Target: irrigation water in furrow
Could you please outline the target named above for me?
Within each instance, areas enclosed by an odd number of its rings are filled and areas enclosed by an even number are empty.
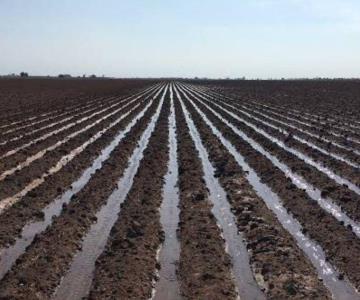
[[[33,155],[27,157],[27,159],[19,164],[17,166],[7,170],[0,174],[0,181],[5,179],[5,177],[9,176],[22,169],[28,166],[33,162],[43,157],[47,153],[54,150],[67,142],[83,133],[106,120],[111,117],[125,109],[130,105],[137,101],[137,97],[125,104],[119,108],[93,122],[77,131],[73,132],[62,140],[61,140],[50,146],[40,151]],[[88,117],[85,118],[88,119]]]
[[[68,124],[54,131],[48,133],[38,138],[9,151],[4,154],[0,156],[0,160],[1,159],[8,157],[16,153],[21,150],[25,149],[32,145],[44,140],[58,133],[68,129],[76,125],[78,125],[100,114],[102,114],[108,111],[112,111],[110,113],[104,116],[96,121],[77,131],[72,133],[64,139],[62,141],[58,141],[56,144],[45,149],[42,151],[44,152],[53,150],[57,145],[61,145],[73,137],[74,137],[92,127],[104,120],[115,114],[135,101],[144,95],[141,95],[136,97],[132,100],[123,105],[121,104],[126,101],[133,97],[128,98],[120,101],[92,114],[74,122]],[[118,105],[121,105],[119,108],[115,109]]]
[[[52,116],[36,121],[10,129],[7,130],[1,133],[1,135],[5,135],[16,132],[17,131],[25,129],[29,127],[37,125],[51,120],[57,118],[73,113],[86,108],[93,105],[95,103],[96,105],[98,100],[99,102],[99,99],[94,100],[90,101],[90,103],[85,105],[81,104],[77,104],[72,107],[68,107],[65,112],[62,112],[53,116]],[[35,119],[52,114],[50,113],[46,113],[48,114],[43,114],[37,117],[32,118]],[[58,110],[53,113],[60,111]]]
[[[0,126],[0,130],[1,129],[16,125],[20,123],[24,123],[28,121],[31,121],[38,118],[45,117],[53,113],[56,113],[61,110],[59,109],[49,112],[38,115],[32,116],[18,121],[12,122],[11,123]],[[78,104],[73,107],[70,107],[70,109],[74,109],[72,108],[76,107],[80,105]],[[22,114],[22,112],[17,113],[20,114]]]
[[[265,184],[261,182],[261,180],[256,173],[246,162],[244,158],[229,141],[225,139],[221,133],[200,110],[198,110],[207,124],[212,128],[214,134],[221,140],[224,145],[234,157],[240,166],[245,170],[247,170],[247,179],[254,188],[257,194],[264,200],[266,204],[276,215],[282,225],[296,240],[299,246],[307,255],[317,270],[320,277],[323,281],[334,297],[336,299],[360,299],[359,295],[351,285],[347,281],[339,280],[337,271],[327,262],[323,249],[316,243],[302,233],[302,228],[298,221],[289,214],[283,206],[281,201],[277,195]],[[225,120],[221,118],[222,121],[226,122]]]
[[[0,216],[0,242],[1,248],[14,243],[16,238],[21,232],[22,228],[30,221],[41,217],[43,208],[61,195],[67,189],[71,188],[71,184],[77,180],[86,168],[88,168],[106,146],[110,144],[120,131],[125,129],[128,124],[146,107],[147,101],[145,101],[122,121],[112,128],[104,135],[88,147],[78,157],[67,164],[58,172],[51,176],[39,186],[23,197],[14,205],[4,211]],[[152,110],[154,105],[149,108]]]
[[[29,117],[23,118],[21,120],[10,122],[12,123],[2,125],[1,124],[0,129],[9,127],[14,126],[21,123],[26,123],[26,122],[41,118],[41,117],[45,117],[49,115],[58,113],[59,111],[60,113],[64,110],[61,108],[57,108],[57,109],[46,112],[41,113],[38,115],[34,115]],[[19,115],[27,115],[31,113],[31,112],[35,110],[33,109],[30,111],[25,111],[27,112],[22,111],[12,115],[13,116],[8,116],[9,118],[13,118]],[[76,103],[76,104],[68,106],[65,110],[67,111],[71,111],[76,108],[80,106],[84,105],[84,103]],[[98,98],[88,101],[85,102],[85,105],[89,103],[93,103],[104,97],[96,97]],[[43,120],[39,120],[40,123]]]
[[[10,135],[10,137],[6,136],[7,137],[1,137],[7,139],[0,143],[2,145],[12,141],[18,140],[27,135],[33,134],[37,132],[54,126],[60,124],[77,117],[90,111],[97,109],[96,105],[100,104],[99,107],[104,106],[113,102],[117,101],[116,99],[111,101],[103,103],[99,103],[97,102],[93,104],[84,105],[78,108],[68,111],[61,113],[50,118],[45,119],[12,129],[2,133],[3,136]],[[25,129],[29,127],[34,127],[34,129],[23,133]],[[51,122],[48,124],[43,125],[40,123],[47,123],[47,121]],[[56,121],[52,122],[54,118]],[[62,119],[62,117],[66,117]],[[41,125],[39,126],[36,125]],[[20,131],[22,132],[17,132]]]
[[[263,104],[260,104],[263,106],[269,109],[273,109],[281,112],[291,116],[290,118],[296,120],[300,123],[308,126],[313,127],[319,130],[325,130],[329,133],[335,136],[339,137],[343,137],[345,132],[347,134],[352,134],[358,137],[347,137],[348,140],[351,140],[357,143],[360,143],[359,134],[358,132],[346,127],[339,127],[319,121],[317,118],[313,118],[304,116],[305,112],[299,111],[296,112],[298,113],[293,113],[288,109],[281,107],[280,109],[279,107],[275,108],[272,105],[271,107],[267,105]],[[257,104],[257,101],[252,103]],[[305,121],[300,121],[302,120],[307,120]],[[336,130],[338,131],[334,131],[334,129]]]
[[[89,109],[85,109],[89,106],[85,106],[73,111],[74,112],[67,112],[56,117],[56,119],[61,117],[62,116],[67,115],[71,115],[64,118],[49,124],[47,124],[41,127],[34,126],[34,129],[30,128],[32,130],[28,130],[24,132],[24,130],[18,129],[22,131],[21,132],[10,135],[10,137],[2,137],[6,140],[0,142],[0,146],[2,146],[9,143],[17,141],[27,136],[34,135],[38,132],[41,131],[52,128],[53,127],[61,124],[71,120],[72,119],[92,111],[98,109],[93,107]],[[78,113],[77,112],[78,110],[82,110],[83,108],[84,110]]]
[[[329,122],[333,122],[336,127],[340,122],[340,126],[349,126],[344,128],[344,130],[348,130],[348,127],[360,128],[360,127],[347,122],[351,119],[355,123],[359,123],[359,121],[354,120],[349,117],[345,118],[338,115],[334,116],[333,114],[330,118],[328,110],[326,110],[325,115],[310,113],[303,110],[295,109],[288,105],[280,106],[282,105],[271,103],[271,109],[282,111],[286,111],[286,114],[293,115],[302,118],[306,119],[312,122],[319,122],[325,125],[330,125],[325,122],[321,122],[320,120],[324,120]],[[214,92],[211,88],[206,88],[198,86],[195,86],[196,88],[205,92],[210,92],[214,94],[221,94],[221,97],[225,97],[230,100],[235,101],[233,97],[238,98],[238,96],[236,93],[231,94],[230,93],[231,97],[227,96],[225,91],[220,92],[218,91]],[[253,103],[267,106],[267,105],[254,101],[249,101]],[[309,117],[305,117],[306,114]]]
[[[256,126],[248,122],[237,115],[215,103],[212,102],[204,97],[200,96],[202,98],[206,101],[211,103],[222,111],[223,111],[239,121],[245,124],[249,127],[253,129],[258,133],[262,135],[266,138],[272,141],[282,148],[286,151],[291,153],[301,159],[306,163],[316,168],[341,185],[347,185],[348,188],[353,191],[360,196],[360,188],[348,180],[336,174],[332,171],[326,167],[319,163],[315,161],[306,155],[300,152],[285,145],[284,142],[276,138],[275,138]]]
[[[194,299],[203,298],[227,299],[231,300],[235,299],[237,295],[233,278],[231,274],[231,261],[230,257],[225,250],[225,244],[215,217],[211,210],[213,206],[209,198],[209,192],[205,183],[203,168],[199,154],[189,132],[184,114],[180,103],[176,96],[175,105],[175,114],[177,130],[177,141],[179,172],[179,202],[180,212],[179,233],[181,250],[180,255],[178,273],[179,279],[181,286],[181,292],[184,298]]]
[[[170,88],[170,93],[171,107],[169,119],[169,156],[168,171],[165,180],[163,195],[163,201],[160,210],[160,219],[164,233],[165,239],[161,248],[159,256],[159,260],[161,267],[159,271],[159,280],[156,285],[154,299],[157,300],[163,300],[168,299],[177,300],[181,299],[179,284],[177,278],[176,269],[180,254],[180,245],[177,236],[177,231],[180,211],[178,207],[179,199],[179,192],[177,184],[178,178],[177,145],[176,123],[175,118],[173,91],[173,85]]]
[[[38,294],[40,298],[49,298],[52,294],[71,264],[73,257],[77,252],[81,246],[82,238],[88,231],[95,220],[96,214],[106,202],[108,198],[116,187],[117,181],[123,174],[128,164],[130,158],[137,145],[137,142],[148,126],[161,100],[157,98],[142,120],[136,123],[129,134],[125,137],[113,152],[108,160],[91,178],[89,182],[63,210],[60,216],[56,218],[52,224],[44,233],[40,234],[15,265],[0,283],[0,294],[21,297],[27,296],[31,298]],[[26,284],[17,286],[16,282],[24,282],[25,279]]]
[[[287,110],[292,111],[297,114],[302,115],[306,115],[310,117],[303,117],[309,120],[317,120],[320,124],[327,125],[328,125],[327,121],[328,122],[333,126],[345,129],[345,130],[349,130],[348,129],[347,127],[343,128],[343,125],[354,128],[355,129],[360,129],[360,127],[356,125],[349,123],[343,123],[344,120],[342,120],[338,117],[337,116],[338,120],[335,119],[333,115],[332,119],[331,117],[319,115],[320,114],[309,113],[305,111],[301,111],[296,109],[292,109],[286,108]],[[339,126],[338,123],[340,120],[341,124]],[[325,119],[325,121],[320,121],[321,119]],[[331,124],[331,123],[335,123],[336,124]]]
[[[14,195],[0,200],[0,214],[4,210],[18,201],[22,197],[30,191],[44,182],[47,177],[59,171],[59,170],[76,156],[84,150],[87,146],[95,141],[99,138],[108,130],[119,122],[128,115],[132,111],[129,111],[107,127],[99,132],[93,136],[87,141],[82,145],[78,147],[73,150],[68,154],[62,157],[58,162],[39,178],[35,179],[31,182],[23,189],[19,192]],[[136,108],[140,104],[137,104],[132,110]]]
[[[5,128],[16,125],[20,123],[26,123],[26,122],[50,115],[55,114],[55,116],[51,116],[47,118],[32,122],[29,124],[21,125],[8,130],[14,131],[45,122],[51,119],[56,118],[62,115],[68,114],[78,110],[78,109],[82,109],[99,101],[105,101],[113,99],[119,97],[115,96],[108,96],[106,97],[97,97],[84,103],[77,103],[73,105],[68,106],[64,109],[58,109],[48,112],[26,118],[18,121],[12,122],[8,124],[0,126],[0,129]],[[138,92],[133,95],[139,94],[154,87],[155,86],[150,86],[152,87],[147,88],[143,91]],[[155,87],[160,85],[162,83],[158,83]],[[127,98],[127,96],[120,96],[123,98]],[[24,114],[24,112],[20,112],[19,114]],[[58,114],[56,113],[61,112]],[[3,132],[6,133],[7,131]]]
[[[314,124],[317,120],[310,118],[305,117],[304,114],[299,111],[298,114],[294,114],[287,110],[284,112],[284,108],[280,109],[273,106],[269,106],[265,104],[254,101],[249,101],[254,105],[260,105],[267,108],[267,109],[280,111],[281,113],[289,115],[286,118],[308,127],[311,129],[316,129],[322,132],[326,130],[325,134],[331,135],[340,139],[339,142],[343,142],[344,136],[343,132],[337,133],[329,128],[324,128],[320,126],[328,126],[325,124]],[[236,103],[236,100],[218,92],[214,92],[210,89],[205,90],[201,90],[200,92],[205,93],[203,92],[209,93],[219,98],[224,98],[228,99],[232,102]],[[349,141],[356,144],[360,143],[359,139],[347,136],[345,146],[349,146],[351,150]],[[342,128],[346,131],[349,131],[349,128]],[[301,122],[301,118],[306,120],[309,122],[302,121]],[[199,90],[198,87],[192,87],[195,89]],[[332,126],[331,129],[335,129]],[[292,117],[289,116],[296,116]]]
[[[320,152],[335,159],[355,168],[359,168],[360,165],[344,157],[328,151],[294,134],[293,137],[295,140],[310,147],[311,148],[315,149]],[[255,116],[245,111],[238,108],[236,108],[236,112],[237,111],[252,119],[261,123],[286,135],[288,135],[290,132],[280,127],[270,123]],[[225,103],[223,102],[221,101],[221,103]]]
[[[245,245],[243,244],[241,235],[238,232],[229,204],[226,199],[226,194],[220,185],[218,181],[214,176],[214,169],[209,161],[207,152],[201,141],[199,134],[177,90],[175,90],[184,112],[187,124],[190,130],[190,133],[198,151],[201,159],[204,171],[204,179],[209,190],[210,196],[213,206],[213,212],[222,231],[225,240],[227,251],[229,252],[233,265],[232,269],[238,291],[240,298],[249,299],[265,299],[254,278],[250,267],[248,253]]]
[[[359,147],[360,140],[355,137],[347,136],[349,135],[344,135],[344,132],[337,133],[333,131],[335,129],[332,127],[324,128],[319,125],[314,125],[317,121],[310,118],[305,118],[311,123],[304,122],[300,120],[304,117],[304,114],[298,115],[294,114],[296,118],[289,117],[291,114],[288,109],[285,112],[278,109],[280,111],[284,114],[288,115],[288,119],[307,127],[312,131],[316,129],[320,131],[323,135],[327,135],[331,139],[335,139],[339,143],[341,143],[343,147],[347,147],[350,150],[354,149]],[[222,93],[214,92],[210,89],[201,89],[197,87],[191,87],[202,93],[206,92],[206,93],[214,95],[214,97],[219,98],[225,98],[229,100],[234,103],[238,104],[237,101],[229,97]],[[278,110],[274,106],[270,106],[254,101],[250,101],[249,104],[255,105],[259,105],[267,109],[272,110]]]
[[[252,128],[248,128],[239,121],[228,115],[230,119],[244,130],[250,136],[259,143],[263,145],[264,148],[290,167],[303,176],[309,182],[322,191],[323,198],[329,198],[334,200],[341,208],[345,210],[350,217],[359,222],[360,213],[359,208],[356,204],[359,199],[360,202],[360,196],[353,191],[349,190],[347,186],[339,184],[330,178],[324,173],[321,172],[314,167],[304,164],[302,160],[294,155],[285,151],[273,142],[270,140],[263,139],[261,135],[256,133]]]
[[[27,194],[15,205],[4,211],[0,216],[0,242],[1,248],[14,243],[16,237],[21,231],[24,226],[31,220],[41,217],[41,210],[54,199],[58,197],[67,189],[71,188],[71,184],[79,178],[84,170],[91,165],[93,161],[105,147],[111,143],[115,136],[129,124],[135,116],[141,112],[146,107],[147,101],[145,101],[129,115],[118,124],[112,128],[104,135],[88,147],[75,159],[64,166],[59,172],[54,174],[42,184]]]
[[[81,299],[88,294],[91,284],[93,271],[95,267],[95,262],[98,256],[103,252],[111,229],[117,218],[121,208],[121,205],[125,199],[132,185],[133,180],[143,156],[143,152],[147,145],[156,123],[159,116],[166,92],[165,90],[156,112],[147,128],[141,137],[138,146],[129,160],[130,164],[125,171],[124,174],[117,184],[117,188],[108,199],[106,203],[96,215],[97,221],[93,224],[83,240],[81,250],[75,257],[68,272],[62,280],[54,295],[53,299],[75,299]]]
[[[68,154],[62,157],[60,161],[54,166],[49,169],[47,173],[43,174],[40,178],[35,179],[30,183],[22,190],[13,196],[0,200],[0,215],[3,210],[12,205],[21,199],[25,195],[30,191],[44,182],[47,177],[59,171],[59,170],[76,156],[83,151],[87,146],[95,141],[99,138],[107,131],[113,127],[121,121],[128,114],[140,104],[138,104],[127,113],[122,115],[122,116],[105,128],[97,133],[82,145],[73,150]],[[163,89],[160,89],[159,91],[159,92]]]
[[[261,135],[263,131],[262,129],[261,129],[258,130]],[[331,178],[329,179],[334,179],[331,177],[326,173],[323,174],[325,174],[329,177]],[[277,144],[276,140],[279,140],[274,137],[273,138]],[[356,172],[357,168],[354,168],[353,171]],[[355,187],[356,190],[356,186],[355,184],[351,185]],[[318,165],[322,166],[321,162],[320,164],[319,162]],[[302,157],[298,158],[301,159],[302,159]],[[204,99],[207,99],[205,98],[201,97]],[[286,145],[285,142],[284,145]],[[326,168],[327,167],[323,168],[326,169]],[[311,157],[310,159],[312,160]],[[246,122],[245,120],[244,122]],[[289,146],[288,148],[290,148]],[[333,171],[332,173],[334,173]],[[340,184],[342,184],[341,182]],[[241,121],[242,123],[242,120]]]
[[[35,126],[35,129],[20,134],[14,137],[12,137],[7,140],[0,143],[0,146],[19,140],[27,136],[32,135],[38,132],[54,127],[78,117],[82,115],[90,112],[95,110],[99,110],[100,108],[105,106],[110,105],[115,102],[116,103],[121,103],[131,98],[136,96],[138,94],[144,95],[152,90],[156,89],[156,86],[153,86],[139,93],[137,93],[129,97],[119,99],[119,98],[115,97],[111,97],[107,99],[91,101],[92,102],[96,102],[90,104],[81,106],[81,107],[74,110],[64,112],[54,117],[57,119],[63,116],[71,114],[70,116],[52,123],[43,126],[38,128]],[[33,123],[28,126],[36,125]],[[58,132],[53,130],[54,134]],[[19,127],[16,131],[20,129]],[[81,112],[76,112],[79,111]]]
[[[94,105],[93,104],[91,108],[87,109],[84,109],[89,106],[91,106],[89,105],[85,107],[84,106],[80,108],[81,112],[77,113],[73,113],[76,111],[70,112],[65,113],[71,115],[67,117],[59,120],[55,122],[48,124],[45,125],[39,128],[36,128],[29,131],[23,132],[22,132],[14,137],[11,137],[4,141],[0,143],[0,147],[6,144],[13,143],[18,140],[17,144],[21,141],[18,141],[20,140],[26,137],[30,136],[29,138],[33,139],[39,137],[35,134],[40,132],[40,134],[44,134],[49,128],[50,130],[54,127],[57,127],[62,124],[74,119],[75,119],[77,123],[78,116],[79,117],[88,113],[99,110],[100,108],[113,103],[120,101],[118,99],[112,100],[105,103],[100,103],[100,105],[93,107]],[[56,131],[52,131],[52,134],[54,134],[62,131],[60,131],[54,130]]]
[[[350,225],[355,234],[360,238],[360,224],[350,218],[347,214],[343,212],[342,208],[335,204],[331,198],[327,197],[326,198],[321,196],[321,191],[308,182],[301,176],[291,171],[291,169],[285,164],[279,161],[276,157],[272,155],[268,152],[259,144],[251,138],[249,137],[229,122],[225,120],[222,116],[205,104],[203,103],[210,111],[224,122],[240,137],[247,142],[257,151],[263,155],[267,158],[272,162],[274,166],[278,167],[281,171],[285,173],[287,177],[291,179],[292,183],[300,189],[305,190],[309,197],[315,201],[317,201],[320,206],[335,217],[339,222],[343,222],[344,226],[348,227]],[[187,99],[198,109],[199,109],[189,97],[185,94],[184,94]],[[201,102],[195,95],[190,95],[195,99]]]
[[[242,169],[231,154],[209,127],[189,100],[185,100],[186,105],[199,132],[202,140],[209,153],[209,158],[216,171],[215,175],[226,192],[228,200],[235,218],[237,227],[245,239],[250,259],[251,266],[255,279],[268,299],[282,299],[296,295],[311,299],[331,299],[330,295],[319,279],[315,269],[304,255],[288,232],[283,228],[272,211],[268,209],[265,203],[256,193],[246,178],[246,170]]]
[[[343,272],[339,275],[343,277],[344,272],[355,286],[359,287],[358,276],[359,272],[355,257],[360,250],[359,245],[359,241],[351,230],[343,227],[341,223],[337,222],[331,215],[327,213],[318,206],[315,201],[311,201],[306,192],[291,184],[286,176],[267,159],[255,151],[252,151],[251,146],[247,143],[241,143],[237,136],[231,130],[227,129],[223,122],[213,116],[213,113],[209,111],[206,107],[202,106],[203,110],[207,111],[213,120],[217,124],[222,127],[227,136],[229,137],[239,152],[243,154],[262,179],[277,193],[281,196],[284,206],[292,212],[296,216],[306,232],[323,247],[326,251],[326,257]],[[336,234],[332,240],[329,236],[330,232]],[[231,120],[231,116],[225,115]],[[237,123],[233,120],[232,122]]]
[[[246,111],[238,109],[243,113],[249,117],[262,123],[284,134],[288,134],[291,132],[273,123],[279,123],[285,126],[299,131],[316,138],[324,140],[319,136],[313,134],[304,132],[301,128],[296,127],[268,116],[267,115],[252,109],[247,108],[245,105],[240,106]],[[293,133],[293,138],[301,143],[306,145],[321,152],[322,153],[358,169],[360,166],[359,164],[341,155],[334,153],[315,144]],[[257,114],[266,119],[270,120],[270,122],[257,117],[252,114]],[[337,146],[336,143],[331,143],[335,146]],[[345,148],[340,145],[339,146],[341,148]],[[330,142],[328,139],[326,142]]]
[[[247,109],[256,113],[270,120],[281,124],[294,130],[299,131],[305,135],[305,136],[309,136],[318,140],[326,143],[331,144],[331,148],[334,146],[344,150],[350,151],[356,154],[356,155],[360,155],[360,151],[359,151],[348,146],[343,145],[333,140],[331,140],[325,137],[307,130],[295,125],[290,122],[295,122],[297,120],[286,117],[281,114],[259,107],[255,105],[246,104],[246,106],[244,105]],[[287,120],[289,122],[282,121],[276,117]]]
[[[64,204],[68,204],[71,200],[71,197],[80,191],[89,181],[91,177],[97,169],[100,169],[104,161],[108,159],[112,152],[131,129],[139,119],[141,119],[152,103],[151,102],[129,123],[125,129],[121,131],[115,136],[113,141],[108,145],[94,161],[91,166],[86,169],[82,174],[79,179],[72,183],[71,188],[66,191],[43,209],[43,220],[39,221],[35,221],[28,224],[23,228],[20,236],[12,246],[0,250],[0,281],[5,274],[15,262],[17,258],[24,253],[26,249],[31,243],[36,235],[44,231],[52,222],[54,216],[58,216],[61,212]]]
[[[299,142],[308,146],[324,154],[355,168],[359,168],[360,166],[359,164],[348,159],[342,156],[335,154],[324,149],[298,136],[294,134],[293,138]],[[264,125],[269,127],[283,134],[288,135],[290,132],[280,127],[270,123],[255,116],[242,109],[239,108],[239,105],[231,105],[228,103],[222,100],[214,100],[219,103],[224,104],[232,108],[251,119],[259,122]],[[214,99],[214,98],[208,95],[207,95],[209,98]],[[242,104],[240,107],[244,107]],[[267,116],[264,117],[268,118]],[[274,121],[278,122],[277,120]]]
[[[105,250],[97,260],[95,272],[89,299],[149,299],[153,293],[156,277],[156,272],[159,268],[157,254],[163,239],[161,227],[159,210],[162,202],[162,191],[168,163],[168,124],[170,109],[170,101],[164,100],[158,120],[147,146],[130,190],[127,195],[117,219],[111,231]],[[168,92],[165,97],[168,100]]]

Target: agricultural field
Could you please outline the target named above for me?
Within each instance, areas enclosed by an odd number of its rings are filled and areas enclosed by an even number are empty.
[[[0,79],[0,299],[243,299],[360,299],[360,117],[360,86],[358,81],[251,81],[70,79]]]

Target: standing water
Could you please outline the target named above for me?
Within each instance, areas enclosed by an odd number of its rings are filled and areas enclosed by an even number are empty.
[[[69,271],[65,276],[56,290],[53,299],[68,299],[81,299],[88,294],[91,284],[95,267],[95,262],[98,256],[102,253],[105,248],[107,240],[113,225],[116,221],[121,208],[121,204],[125,199],[131,187],[135,175],[150,137],[155,127],[163,102],[167,90],[166,88],[156,112],[152,118],[150,123],[141,137],[138,146],[132,155],[129,160],[130,163],[121,179],[119,180],[117,189],[111,194],[106,203],[97,214],[97,222],[93,224],[83,240],[82,249],[74,258]]]
[[[44,231],[52,222],[54,217],[60,215],[64,204],[68,204],[70,201],[72,196],[80,191],[88,182],[96,170],[100,168],[105,160],[109,158],[110,154],[136,123],[138,119],[142,117],[150,106],[150,102],[133,120],[124,130],[121,130],[111,143],[107,147],[103,149],[100,155],[93,161],[92,165],[83,172],[79,179],[72,183],[71,188],[69,189],[45,207],[42,211],[44,219],[40,221],[31,222],[23,227],[20,237],[16,239],[15,243],[9,247],[0,250],[0,280],[1,280],[18,258],[24,253],[26,249],[32,242],[36,234],[37,235]]]
[[[265,184],[261,182],[261,180],[256,173],[246,162],[244,158],[234,147],[229,141],[225,139],[221,133],[211,122],[199,108],[195,104],[194,106],[204,120],[211,128],[213,132],[234,157],[237,162],[243,169],[247,171],[247,179],[254,189],[258,196],[262,198],[268,207],[268,208],[272,210],[283,227],[291,234],[296,241],[300,249],[307,255],[317,271],[319,276],[324,282],[325,286],[329,289],[334,299],[351,300],[360,299],[359,295],[353,286],[346,280],[339,280],[338,277],[339,274],[326,260],[325,254],[321,246],[302,233],[302,228],[299,222],[287,212],[277,194],[276,194]],[[220,116],[218,115],[219,118],[229,126],[230,124]]]
[[[178,206],[179,200],[177,183],[178,179],[177,145],[176,126],[173,98],[172,86],[170,90],[171,106],[171,110],[169,118],[169,161],[168,172],[165,178],[165,182],[163,194],[163,201],[160,210],[161,215],[160,219],[165,235],[165,240],[162,246],[159,257],[161,268],[159,272],[160,279],[156,285],[154,299],[159,300],[171,299],[172,300],[177,300],[181,299],[179,288],[179,285],[176,274],[176,264],[180,255],[180,245],[176,235],[179,219],[179,210]]]
[[[184,112],[188,126],[190,130],[190,134],[195,143],[197,149],[204,169],[204,179],[209,190],[210,196],[213,206],[212,212],[216,218],[226,243],[226,249],[232,260],[233,265],[232,270],[235,282],[240,298],[241,299],[251,299],[255,300],[260,299],[266,299],[255,280],[250,266],[248,253],[245,244],[241,241],[243,240],[242,235],[238,232],[233,213],[231,211],[230,206],[227,200],[225,192],[214,175],[214,169],[209,160],[207,152],[201,141],[199,134],[182,100],[180,100],[182,108]],[[181,98],[176,89],[179,100]]]

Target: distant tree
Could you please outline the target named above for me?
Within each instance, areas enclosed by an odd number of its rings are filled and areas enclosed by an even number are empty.
[[[21,72],[20,75],[20,77],[28,77],[29,76],[27,72]]]
[[[93,74],[89,77],[92,78],[96,78],[96,76],[97,75]]]
[[[59,74],[58,77],[61,78],[71,78],[71,75],[69,74]]]

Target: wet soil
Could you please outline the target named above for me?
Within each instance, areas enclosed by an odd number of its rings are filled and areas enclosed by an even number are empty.
[[[289,139],[287,135],[281,132],[262,123],[251,118],[245,114],[233,108],[227,106],[226,109],[239,116],[243,119],[253,124],[257,127],[263,130],[269,134],[282,141],[286,141],[286,145],[299,151],[305,154],[313,159],[314,161],[319,162],[333,171],[337,174],[342,176],[351,182],[359,186],[360,184],[360,169],[349,165],[330,156],[320,152],[320,151],[300,142],[293,138]]]
[[[252,168],[254,168],[264,182],[275,192],[280,196],[285,206],[288,210],[301,224],[305,233],[309,234],[310,238],[318,241],[325,251],[328,260],[334,264],[337,268],[347,276],[357,289],[360,287],[360,271],[353,267],[357,259],[355,253],[360,253],[360,242],[350,228],[346,228],[324,210],[302,190],[298,189],[295,185],[291,184],[290,180],[277,168],[272,165],[271,161],[255,151],[249,144],[244,141],[217,118],[205,107],[201,103],[196,102],[206,114],[217,126],[221,126],[224,136],[233,143],[237,150],[241,153]],[[216,110],[227,119],[230,120],[230,116],[220,110]]]
[[[236,293],[231,274],[231,261],[224,248],[224,242],[214,216],[211,211],[212,205],[208,198],[209,194],[203,178],[204,175],[201,163],[197,151],[189,133],[185,118],[178,99],[175,99],[175,109],[178,138],[178,146],[179,180],[180,214],[179,233],[181,248],[179,266],[179,275],[181,287],[181,291],[184,297],[188,299],[236,299]]]
[[[83,136],[89,138],[90,133],[99,131],[100,126],[106,127],[109,124],[115,121],[122,113],[136,104],[129,101],[126,103],[121,103],[113,108],[109,107],[108,110],[100,113],[89,114],[89,119],[84,120],[54,135],[52,135],[43,140],[36,141],[35,143],[30,142],[22,144],[19,150],[11,148],[11,152],[4,153],[7,156],[0,160],[0,172],[2,173],[7,170],[14,168],[29,157],[47,149],[58,143],[64,142],[64,144],[60,144],[60,146],[78,139]],[[68,140],[68,136],[70,136],[81,130],[82,132]]]
[[[239,230],[244,233],[255,278],[263,289],[269,299],[301,299],[305,298],[318,299],[330,299],[331,297],[326,289],[318,278],[316,271],[312,266],[308,259],[304,256],[294,240],[282,227],[274,215],[257,195],[245,177],[245,173],[232,156],[201,118],[194,108],[187,103],[193,119],[201,135],[202,140],[208,151],[210,160],[215,168],[215,174],[226,191],[233,212],[237,219],[237,225]]]
[[[81,79],[76,78],[70,79],[40,78],[12,79],[2,78],[0,81],[1,88],[0,95],[0,126],[16,122],[21,122],[16,125],[27,123],[26,119],[56,110],[63,110],[72,105],[81,104],[96,98],[115,96],[123,96],[134,93],[134,92],[148,87],[158,82],[157,80],[151,80],[135,79],[131,80],[125,79]]]
[[[260,134],[242,122],[225,113],[230,121],[250,137],[263,146],[270,153],[275,156],[281,161],[291,167],[292,171],[297,173],[307,180],[310,183],[322,191],[322,196],[331,198],[334,201],[347,212],[347,214],[356,220],[359,220],[359,211],[360,207],[358,204],[360,200],[360,195],[354,191],[349,189],[345,184],[341,184],[331,178],[319,170],[315,167],[305,163],[302,159],[278,146],[278,145]],[[208,102],[211,107],[216,108],[216,106],[213,106]]]
[[[110,143],[116,134],[126,126],[144,107],[145,102],[132,112],[117,125],[112,128],[92,144],[91,144],[73,160],[67,164],[58,172],[48,177],[44,183],[34,189],[11,207],[3,211],[0,215],[0,246],[3,247],[14,242],[16,237],[20,234],[24,225],[31,220],[36,219],[40,219],[44,216],[41,211],[44,207],[56,198],[61,196],[67,189],[71,188],[72,183],[80,176],[84,169],[88,167],[94,159],[106,145]]]
[[[352,163],[359,164],[360,162],[360,156],[355,153],[350,149],[345,149],[334,144],[327,140],[322,140],[318,132],[319,137],[315,137],[308,134],[300,130],[295,126],[285,121],[281,123],[279,121],[280,117],[277,115],[273,115],[268,112],[264,112],[255,108],[246,106],[236,106],[238,107],[263,121],[287,131],[287,133],[293,133],[294,137],[298,137],[318,147],[331,154],[335,154],[344,159],[348,160]]]
[[[156,100],[140,121],[134,126],[129,134],[123,139],[107,161],[103,165],[101,169],[97,170],[86,186],[78,193],[72,197],[73,199],[68,205],[64,206],[62,214],[54,219],[53,224],[44,232],[37,236],[24,255],[21,256],[12,269],[8,272],[0,283],[0,297],[11,297],[19,299],[29,299],[38,298],[42,299],[49,298],[59,283],[62,276],[71,262],[74,255],[81,245],[81,240],[84,234],[95,220],[94,218],[97,212],[107,199],[116,186],[119,177],[123,174],[124,170],[128,164],[128,160],[131,154],[137,145],[138,139],[147,126],[160,100]]]
[[[95,272],[89,299],[147,299],[151,298],[154,280],[156,280],[156,272],[161,266],[157,261],[157,253],[164,236],[161,226],[159,209],[162,201],[162,190],[168,162],[168,118],[170,110],[169,96],[166,96],[155,129],[144,152],[144,156],[141,161],[130,190],[123,203],[118,218],[111,231],[105,250],[97,260]]]
[[[107,107],[107,106],[115,103],[115,101],[121,102],[118,99],[110,101],[98,101],[93,104],[89,107],[81,107],[74,110],[70,111],[65,114],[61,113],[58,117],[52,118],[47,121],[42,122],[25,128],[19,127],[19,129],[7,134],[3,134],[0,138],[0,155],[4,155],[9,151],[16,148],[35,140],[40,138],[45,135],[56,134],[57,131],[60,131],[67,126],[71,126],[73,123],[78,122],[85,117],[101,110]]]
[[[91,118],[95,113],[95,117],[101,114],[102,110],[113,108],[114,110],[117,104],[121,105],[129,102],[129,100],[145,96],[158,87],[154,86],[150,88],[129,97],[110,97],[105,100],[101,99],[91,101],[92,104],[78,107],[69,111],[59,113],[52,117],[48,117],[38,120],[36,119],[33,124],[29,124],[8,130],[10,133],[6,134],[6,128],[3,136],[2,134],[0,138],[3,142],[0,142],[0,157],[8,156],[15,151],[12,149],[24,149],[27,144],[29,146],[44,140],[55,135],[60,135],[61,132],[67,130],[67,128],[75,128],[77,124],[86,122],[86,118]]]

